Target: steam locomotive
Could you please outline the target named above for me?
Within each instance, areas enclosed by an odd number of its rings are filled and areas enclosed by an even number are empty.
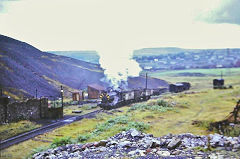
[[[104,92],[100,95],[100,97],[101,101],[98,104],[100,107],[107,110],[117,108],[122,106],[125,105],[137,102],[145,101],[149,100],[152,95],[159,95],[163,92],[167,92],[166,91],[165,87],[160,89],[137,89],[125,91],[117,90],[112,90]]]
[[[102,93],[100,96],[101,101],[97,104],[102,108],[108,110],[116,108],[129,104],[137,102],[146,101],[150,99],[152,95],[159,95],[165,92],[167,92],[167,88],[160,88],[158,89],[141,89],[127,90],[121,91],[123,90],[113,90],[111,89]],[[169,87],[169,92],[173,92],[176,93],[181,92],[187,90],[189,90],[191,86],[190,83],[186,82],[182,82],[180,83],[174,84],[170,84]]]

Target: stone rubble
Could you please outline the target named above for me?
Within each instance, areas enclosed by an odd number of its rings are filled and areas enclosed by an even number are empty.
[[[240,137],[229,137],[217,134],[211,134],[207,136],[203,136],[195,135],[187,133],[176,135],[169,134],[161,137],[153,137],[153,135],[149,134],[142,133],[134,129],[130,129],[132,130],[122,132],[111,137],[107,140],[102,140],[98,142],[82,144],[69,144],[65,146],[58,147],[54,149],[49,149],[46,151],[34,154],[32,158],[35,159],[64,159],[71,158],[69,159],[86,158],[96,158],[100,159],[107,158],[136,158],[143,159],[148,158],[152,159],[157,158],[220,158],[239,158],[240,152]],[[207,151],[209,145],[215,149],[212,151]]]

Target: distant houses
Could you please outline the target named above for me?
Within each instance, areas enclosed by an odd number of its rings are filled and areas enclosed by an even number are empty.
[[[197,50],[191,52],[191,50],[185,52],[166,54],[154,54],[148,53],[139,55],[139,57],[136,53],[133,58],[139,63],[141,68],[145,70],[163,70],[176,69],[174,70],[181,69],[185,69],[206,68],[222,68],[235,67],[239,67],[240,55],[240,49],[232,49],[227,51],[226,49],[213,49],[211,50]]]

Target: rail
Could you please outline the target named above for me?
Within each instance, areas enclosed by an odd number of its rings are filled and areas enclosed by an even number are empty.
[[[50,124],[36,129],[30,131],[16,136],[10,138],[5,140],[0,141],[0,150],[2,150],[11,146],[15,144],[17,144],[27,140],[35,137],[36,136],[43,134],[52,130],[66,125],[83,119],[83,118],[90,117],[94,115],[100,111],[98,110],[79,116],[71,117],[67,119],[64,119],[55,123]]]

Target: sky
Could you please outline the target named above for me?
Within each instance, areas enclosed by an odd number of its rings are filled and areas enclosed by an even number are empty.
[[[240,0],[0,0],[0,34],[6,35],[28,43],[44,51],[55,50],[99,50],[113,52],[117,48],[124,50],[129,50],[153,47],[170,47],[193,48],[240,48]],[[123,55],[125,53],[118,53]]]

